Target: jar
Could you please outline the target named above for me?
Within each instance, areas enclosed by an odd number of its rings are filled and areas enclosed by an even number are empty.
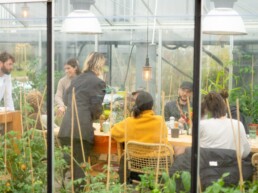
[[[171,129],[175,128],[174,127],[175,119],[176,118],[172,116],[171,118],[170,116],[169,127]]]

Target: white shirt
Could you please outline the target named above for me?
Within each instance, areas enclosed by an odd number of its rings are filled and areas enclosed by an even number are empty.
[[[230,119],[225,117],[226,118],[218,119],[214,119],[214,118],[202,120],[200,122],[200,147],[209,148],[214,148],[229,149],[236,150],[238,146],[238,121],[233,119],[232,120],[233,130],[232,128]],[[247,138],[243,124],[240,121],[240,146],[241,150],[240,151],[243,158],[247,156],[250,152],[250,146],[248,141]],[[233,131],[234,128],[234,133]]]
[[[4,100],[4,107],[9,111],[13,111],[14,109],[14,105],[12,95],[12,86],[11,75],[8,75],[4,74],[4,75],[0,77],[0,102],[3,98]]]

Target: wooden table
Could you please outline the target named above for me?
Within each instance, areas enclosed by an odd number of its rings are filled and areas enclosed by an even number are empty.
[[[251,152],[256,153],[258,152],[258,136],[256,136],[256,139],[248,139],[249,143],[251,147]]]
[[[1,123],[4,127],[4,129],[6,124],[7,130],[8,131],[15,131],[17,134],[17,138],[20,138],[22,134],[22,119],[21,112],[19,111],[7,111],[3,112],[0,112],[0,125]]]
[[[168,139],[169,144],[173,145],[171,146],[189,147],[192,145],[192,136],[190,135],[179,135],[179,138],[173,138],[169,136]],[[254,152],[258,152],[258,136],[256,136],[256,139],[248,139],[249,143],[251,147],[251,152],[256,153]]]
[[[93,127],[95,128],[94,135],[94,145],[93,150],[95,153],[104,154],[108,154],[108,144],[110,136],[110,132],[106,133],[100,131],[100,124],[96,123],[93,123]],[[111,154],[117,154],[119,159],[121,156],[121,152],[122,152],[121,148],[121,144],[116,142],[114,139],[111,139]]]
[[[16,136],[19,140],[21,138],[22,134],[22,119],[21,112],[19,111],[2,111],[4,112],[0,112],[0,124],[4,125],[3,126],[3,133],[4,135],[6,129],[8,131],[6,132],[12,131],[16,132]],[[17,154],[21,152],[20,151],[15,142],[14,140],[12,143],[12,147],[13,146],[15,151]]]
[[[179,138],[172,138],[169,134],[168,139],[169,144],[171,144],[173,146],[189,147],[191,146],[192,142],[192,136],[190,135],[179,135]]]

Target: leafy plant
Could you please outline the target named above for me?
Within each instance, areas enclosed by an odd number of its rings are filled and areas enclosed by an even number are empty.
[[[0,187],[0,192],[5,192],[8,184],[8,191],[13,192],[18,192],[22,193],[31,192],[44,192],[46,185],[46,164],[44,158],[46,157],[45,152],[45,144],[41,135],[36,135],[32,138],[33,129],[23,133],[23,136],[19,139],[16,138],[16,132],[10,132],[1,137],[2,147],[8,147],[6,148],[0,148],[0,171],[2,176],[9,174],[11,177],[10,179],[2,180]]]
[[[25,131],[21,137],[22,138],[16,138],[17,134],[12,131],[4,135],[0,136],[1,145],[0,152],[0,192],[26,193],[31,192],[46,192],[47,180],[47,169],[46,146],[45,141],[41,133],[33,129]],[[55,150],[55,184],[61,184],[62,174],[63,169],[68,168],[67,164],[63,158],[63,153],[69,150],[56,147]]]
[[[186,171],[182,171],[180,172],[176,172],[173,176],[169,176],[169,174],[165,172],[162,175],[158,184],[155,181],[155,177],[154,172],[146,173],[142,175],[140,175],[141,180],[139,184],[135,189],[142,193],[148,192],[155,193],[175,193],[180,191],[180,193],[185,193],[190,192],[191,180],[190,173]]]
[[[225,177],[229,176],[229,173],[226,173],[222,175],[222,177],[215,182],[204,190],[203,193],[241,193],[244,192],[240,190],[240,186],[225,186],[224,179]],[[244,182],[244,189],[246,193],[254,193],[258,192],[258,181],[250,182],[246,181],[248,182]]]

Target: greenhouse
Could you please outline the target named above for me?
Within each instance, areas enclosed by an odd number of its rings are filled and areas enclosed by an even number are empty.
[[[258,19],[258,3],[253,0],[82,0],[0,0],[0,136],[1,140],[0,159],[0,192],[70,193],[91,192],[207,192],[258,192]]]

